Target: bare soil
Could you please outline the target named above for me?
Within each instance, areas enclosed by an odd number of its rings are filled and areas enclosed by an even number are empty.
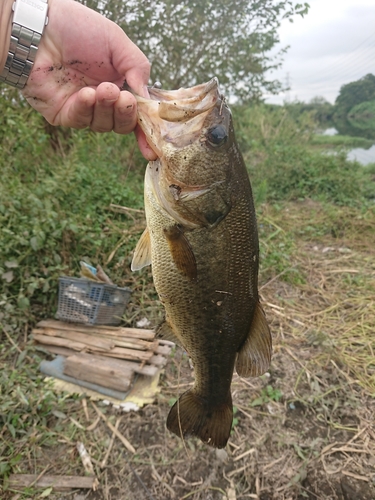
[[[296,235],[296,250],[291,257],[291,267],[298,270],[303,279],[294,283],[284,281],[281,275],[264,281],[261,290],[262,300],[273,332],[274,352],[270,371],[258,379],[242,379],[235,374],[232,385],[233,399],[236,410],[232,435],[225,450],[216,451],[195,439],[181,440],[166,430],[165,422],[172,401],[193,384],[193,375],[187,356],[177,347],[161,378],[161,391],[155,403],[135,412],[121,414],[113,408],[101,407],[113,425],[120,416],[119,430],[136,449],[133,455],[116,438],[104,469],[99,466],[106,454],[112,434],[88,401],[86,413],[81,399],[69,401],[67,418],[51,415],[46,425],[52,432],[59,428],[59,438],[53,445],[42,439],[38,446],[31,445],[13,472],[84,475],[84,470],[76,449],[76,441],[83,441],[92,460],[99,482],[97,491],[78,491],[46,494],[50,499],[97,500],[234,500],[247,499],[270,500],[375,500],[375,371],[374,348],[375,298],[375,251],[372,242],[355,234],[367,234],[368,220],[358,220],[350,229],[339,234],[340,220],[337,216],[334,234],[310,240],[307,234]],[[298,204],[290,207],[283,228],[288,232],[297,218],[305,217],[307,224],[312,212],[319,223],[320,207]],[[41,492],[19,492],[6,490],[2,494],[1,499],[40,498]],[[268,217],[284,219],[284,214],[276,215],[269,209]],[[37,434],[30,439],[39,440]]]

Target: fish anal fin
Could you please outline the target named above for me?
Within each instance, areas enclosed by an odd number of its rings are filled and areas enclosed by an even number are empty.
[[[197,279],[197,266],[195,256],[190,244],[181,227],[176,225],[164,229],[164,233],[168,243],[172,258],[176,266],[188,279],[193,280]]]
[[[167,319],[160,323],[156,329],[156,338],[173,342],[181,346],[182,344],[177,335],[170,324]]]
[[[146,266],[151,264],[151,246],[150,235],[147,227],[142,234],[136,246],[133,257],[131,265],[131,270],[134,271],[139,270]]]
[[[167,420],[167,428],[179,437],[195,436],[201,439],[205,443],[216,448],[224,448],[230,435],[233,418],[233,411],[231,395],[229,393],[226,401],[213,407],[209,406],[208,402],[198,395],[193,388],[187,392],[183,394],[170,410]]]
[[[249,333],[245,341],[238,354],[236,362],[236,370],[238,374],[243,377],[254,377],[259,376],[266,372],[269,367],[271,361],[272,347],[272,339],[269,327],[266,320],[265,315],[259,303],[257,303]]]

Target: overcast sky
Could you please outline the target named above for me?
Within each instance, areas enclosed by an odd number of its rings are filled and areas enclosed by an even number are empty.
[[[282,68],[272,73],[272,76],[280,80],[284,85],[288,80],[291,90],[278,96],[271,96],[266,98],[266,102],[280,104],[287,100],[291,101],[298,100],[306,102],[316,96],[322,96],[333,104],[342,85],[357,80],[369,73],[375,74],[375,0],[306,0],[310,5],[309,13],[303,18],[295,17],[293,24],[285,20],[279,30],[281,47],[290,46],[289,51],[285,54]]]

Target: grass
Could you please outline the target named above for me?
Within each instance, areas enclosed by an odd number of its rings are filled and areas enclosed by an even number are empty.
[[[311,142],[312,146],[321,146],[325,148],[336,148],[340,147],[345,148],[362,148],[367,149],[371,147],[374,143],[374,141],[366,138],[343,135],[331,135],[333,136],[317,134],[312,137]]]
[[[373,172],[348,161],[342,156],[328,157],[312,149],[311,137],[315,126],[308,114],[295,119],[281,108],[248,110],[239,116],[237,131],[253,182],[257,207],[261,252],[260,293],[273,334],[275,352],[269,373],[257,379],[245,380],[234,376],[233,397],[237,409],[227,455],[218,455],[194,439],[184,444],[165,430],[165,421],[171,403],[177,396],[177,378],[182,390],[193,381],[187,357],[178,348],[173,354],[161,380],[162,390],[155,404],[147,406],[139,412],[122,415],[118,428],[137,450],[133,456],[116,440],[105,467],[99,467],[107,452],[112,435],[87,399],[55,393],[39,374],[38,365],[47,354],[35,348],[28,336],[37,319],[54,316],[58,275],[76,275],[81,258],[101,264],[117,284],[133,288],[132,299],[123,322],[131,326],[144,316],[157,325],[162,315],[149,268],[134,274],[129,271],[132,252],[144,226],[142,191],[144,163],[131,139],[108,134],[101,136],[85,131],[75,132],[57,131],[53,138],[40,120],[31,114],[27,128],[11,106],[2,109],[7,129],[0,129],[2,183],[0,189],[0,461],[3,500],[37,498],[61,499],[53,490],[11,489],[6,481],[10,473],[85,474],[75,446],[78,440],[85,444],[101,484],[97,492],[88,492],[87,500],[171,498],[212,499],[255,498],[262,500],[343,499],[343,487],[362,500],[374,499],[373,485],[375,386],[373,327],[375,315],[375,273],[374,262],[375,220]],[[113,426],[119,417],[115,409],[100,407]],[[124,210],[114,209],[110,204],[125,206]],[[22,142],[11,139],[22,133]]]
[[[274,337],[274,354],[271,369],[266,376],[248,380],[235,377],[233,384],[234,400],[237,410],[227,458],[223,465],[213,452],[194,440],[187,440],[188,457],[180,441],[165,430],[165,421],[171,402],[176,396],[177,372],[181,385],[192,381],[188,358],[178,350],[171,359],[162,380],[162,391],[157,403],[137,413],[123,416],[119,428],[136,449],[136,456],[126,454],[118,441],[111,452],[108,467],[102,469],[94,465],[102,486],[99,492],[89,494],[88,499],[168,498],[221,499],[232,488],[220,471],[224,466],[225,477],[232,479],[236,495],[257,494],[262,499],[287,497],[297,500],[306,491],[320,500],[340,491],[340,478],[344,471],[357,477],[372,477],[368,457],[375,456],[375,449],[367,431],[375,431],[372,415],[375,410],[375,372],[372,331],[375,314],[375,277],[373,240],[375,236],[374,208],[362,210],[307,201],[276,206],[265,203],[260,209],[259,224],[270,228],[261,237],[261,250],[272,243],[277,247],[284,241],[292,239],[281,273],[295,266],[303,279],[296,280],[265,267],[261,274],[260,293]],[[10,333],[4,337],[3,331],[1,383],[2,391],[0,414],[7,415],[2,428],[2,472],[5,478],[10,472],[42,472],[48,465],[48,473],[82,474],[82,466],[75,450],[76,441],[83,441],[96,465],[104,459],[109,441],[105,425],[99,422],[91,431],[97,415],[87,400],[89,420],[85,415],[83,399],[57,395],[43,381],[37,370],[38,361],[43,357],[24,336],[12,343]],[[147,305],[156,307],[151,282],[144,282],[142,289],[135,290],[137,298],[132,307],[148,317]],[[373,493],[366,482],[355,480],[359,498],[366,499]],[[20,498],[38,497],[42,492],[34,489],[21,492]],[[114,410],[101,408],[114,426],[118,416]],[[18,492],[5,490],[2,497],[7,500]],[[47,496],[52,499],[61,498],[52,491]],[[257,491],[256,477],[262,478]],[[332,448],[343,450],[330,455]],[[347,465],[347,459],[352,456],[356,459]],[[257,461],[249,460],[255,453]]]

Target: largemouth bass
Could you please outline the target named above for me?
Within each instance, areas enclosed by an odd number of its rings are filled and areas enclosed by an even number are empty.
[[[214,78],[210,82],[187,89],[168,91],[153,88],[149,89],[150,99],[138,97],[138,122],[159,159],[149,163],[146,170],[144,192],[147,227],[136,247],[132,264],[133,271],[152,263],[152,272],[155,286],[165,310],[165,320],[157,329],[157,336],[176,342],[186,350],[194,366],[195,386],[183,394],[171,409],[167,419],[167,428],[180,437],[195,436],[213,447],[221,448],[226,445],[232,428],[233,411],[230,387],[234,368],[241,377],[258,376],[267,371],[271,357],[271,335],[258,299],[258,260],[259,256],[257,226],[250,182],[243,160],[235,139],[230,109],[219,92],[218,81]]]

